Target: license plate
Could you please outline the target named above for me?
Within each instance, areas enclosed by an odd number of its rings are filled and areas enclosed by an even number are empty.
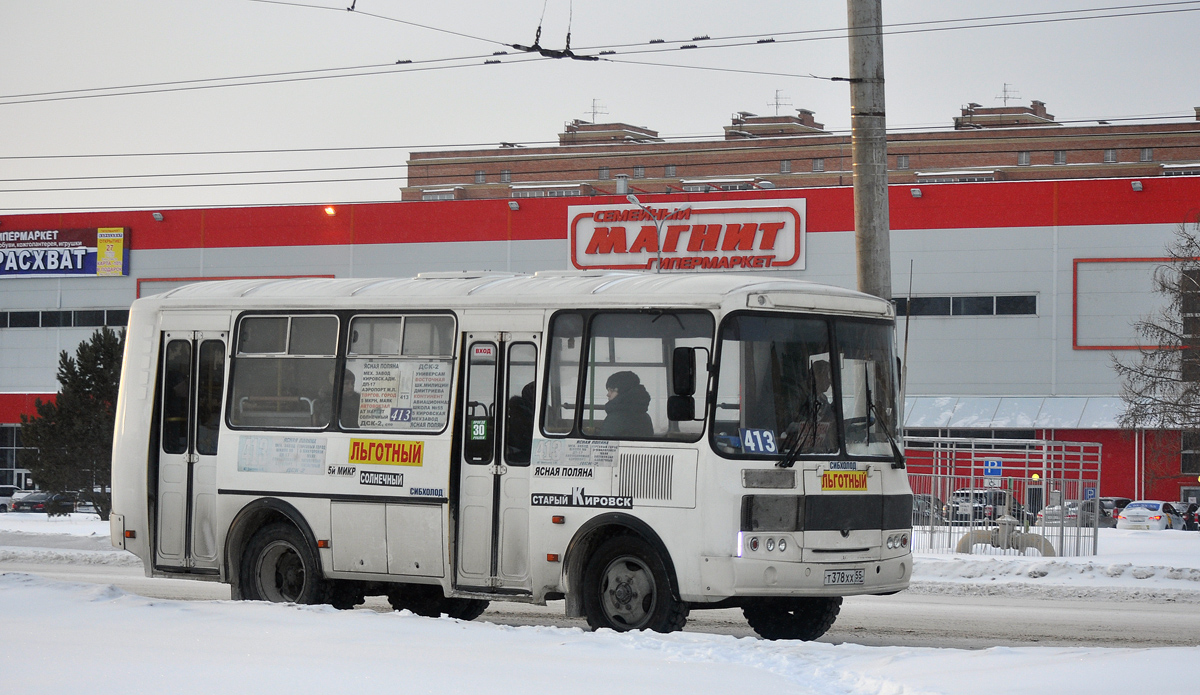
[[[853,569],[851,570],[825,570],[824,575],[824,585],[828,586],[833,585],[859,585],[864,584],[864,569]]]

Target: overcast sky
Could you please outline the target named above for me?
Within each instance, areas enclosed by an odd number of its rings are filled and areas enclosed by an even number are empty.
[[[138,0],[0,1],[0,214],[36,210],[378,201],[398,199],[409,148],[552,141],[570,119],[590,119],[593,102],[603,110],[597,119],[646,126],[665,136],[718,136],[734,112],[774,113],[777,92],[784,112],[807,107],[832,131],[849,128],[848,85],[813,78],[847,75],[844,1],[720,1],[542,0],[409,2],[398,0],[357,0],[354,13],[346,1],[297,0],[296,4],[240,0],[185,2]],[[1191,116],[1200,104],[1200,52],[1195,49],[1200,2],[1084,0],[883,0],[886,31],[941,29],[885,37],[888,128],[947,127],[964,103],[998,105],[1006,82],[1020,104],[1041,99],[1058,120]],[[616,51],[599,62],[533,59],[502,44],[531,44],[541,19],[541,46],[562,49],[570,20],[572,49],[581,54]],[[909,23],[1108,7],[1119,18],[999,25],[1097,13],[900,26]],[[295,81],[206,89],[204,80],[288,72]],[[170,82],[146,94],[63,99],[96,93],[68,91]],[[290,150],[255,154],[44,158],[52,155],[223,152],[234,150]],[[321,181],[283,185],[201,186],[188,185],[264,181]],[[70,178],[183,173],[191,177]],[[273,173],[213,176],[203,174],[264,170]],[[319,167],[389,167],[295,172]],[[695,36],[701,50],[679,50]],[[295,150],[368,147],[335,152]],[[328,79],[329,74],[377,73]],[[964,24],[989,26],[947,30]]]

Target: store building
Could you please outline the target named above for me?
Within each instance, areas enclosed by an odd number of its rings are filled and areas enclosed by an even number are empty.
[[[54,393],[58,352],[71,351],[99,325],[122,325],[131,300],[198,280],[255,277],[397,277],[437,271],[525,272],[625,268],[686,272],[768,272],[848,287],[855,286],[852,191],[847,185],[804,188],[639,195],[653,218],[619,196],[541,197],[345,205],[111,212],[0,216],[0,281],[6,283],[0,321],[0,484],[21,476],[6,453],[19,445],[11,431],[36,398]],[[1158,176],[891,185],[893,293],[914,316],[900,327],[901,350],[907,352],[906,426],[913,431],[976,436],[1013,436],[1101,442],[1105,448],[1100,494],[1179,499],[1195,487],[1197,461],[1181,455],[1179,431],[1123,431],[1116,422],[1122,408],[1110,355],[1129,356],[1136,339],[1130,322],[1160,304],[1150,290],[1150,276],[1176,227],[1200,211],[1200,176]],[[83,243],[55,248],[28,232],[59,232],[58,240]],[[41,267],[29,254],[42,251]],[[51,250],[59,257],[49,269]]]

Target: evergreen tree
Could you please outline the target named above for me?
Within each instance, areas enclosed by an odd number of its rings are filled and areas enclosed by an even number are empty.
[[[1200,221],[1194,219],[1177,227],[1175,237],[1166,247],[1168,261],[1156,269],[1153,276],[1154,291],[1163,298],[1162,308],[1135,322],[1134,327],[1139,336],[1138,349],[1133,358],[1126,360],[1113,356],[1112,363],[1122,385],[1121,397],[1127,407],[1119,420],[1122,426],[1194,430],[1200,429]]]
[[[79,343],[74,359],[65,351],[61,351],[57,377],[61,386],[53,402],[35,401],[36,415],[32,417],[22,415],[22,440],[25,447],[19,454],[19,465],[30,470],[34,480],[42,490],[50,492],[79,492],[80,501],[92,503],[102,519],[107,520],[111,509],[111,457],[116,405],[125,337],[124,330],[118,334],[106,327],[95,332],[89,340]]]

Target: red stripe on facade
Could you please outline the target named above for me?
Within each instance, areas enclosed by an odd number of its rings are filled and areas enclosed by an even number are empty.
[[[22,414],[32,416],[36,414],[35,403],[39,399],[45,402],[53,402],[57,394],[51,393],[29,394],[7,393],[0,393],[0,424],[20,424]]]
[[[19,230],[121,226],[131,228],[131,250],[169,249],[528,240],[563,240],[567,238],[567,208],[573,205],[628,204],[619,196],[535,198],[335,205],[336,215],[326,214],[324,205],[166,210],[160,223],[147,211],[5,216],[5,228]],[[1153,177],[1142,180],[1143,191],[1134,191],[1129,179],[893,185],[889,193],[891,228],[897,230],[1071,226],[1180,223],[1196,210],[1200,195],[1200,177]],[[812,233],[853,231],[853,190],[848,187],[824,188],[642,196],[644,204],[677,206],[695,201],[785,199],[807,198],[807,230]],[[914,188],[922,190],[920,199],[911,195]],[[519,210],[511,210],[508,203],[517,202]]]

